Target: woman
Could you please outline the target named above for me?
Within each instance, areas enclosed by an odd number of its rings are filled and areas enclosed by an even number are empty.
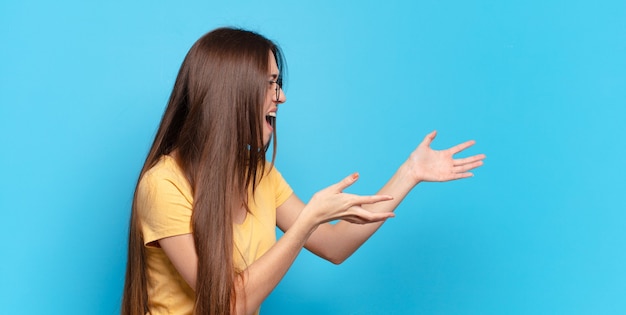
[[[196,42],[185,57],[155,139],[142,170],[134,196],[130,223],[128,260],[122,308],[122,314],[243,314],[258,313],[261,304],[285,274],[303,247],[323,258],[338,264],[348,257],[378,229],[412,188],[421,181],[446,181],[471,176],[470,170],[482,165],[483,155],[454,160],[453,155],[472,145],[470,141],[443,151],[433,151],[429,146],[436,133],[430,133],[376,196],[361,196],[343,193],[359,176],[354,174],[315,194],[306,205],[300,200],[265,156],[274,131],[277,107],[287,99],[281,89],[283,60],[279,48],[266,38],[248,31],[222,28],[208,33]],[[276,242],[275,226],[286,232]],[[341,220],[336,224],[328,224],[334,220]]]

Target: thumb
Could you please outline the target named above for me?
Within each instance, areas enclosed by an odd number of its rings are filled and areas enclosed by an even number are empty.
[[[422,145],[426,145],[424,146],[430,147],[430,145],[435,138],[437,134],[437,131],[435,130],[425,136],[421,144]]]
[[[359,176],[360,175],[356,172],[346,177],[339,182],[334,185],[333,186],[334,190],[336,190],[336,192],[341,192],[345,189],[353,184],[358,180]]]

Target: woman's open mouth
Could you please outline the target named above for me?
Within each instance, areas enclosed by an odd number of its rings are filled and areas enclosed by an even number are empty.
[[[276,117],[276,112],[269,112],[265,117],[267,123],[272,127],[276,126],[275,125]]]

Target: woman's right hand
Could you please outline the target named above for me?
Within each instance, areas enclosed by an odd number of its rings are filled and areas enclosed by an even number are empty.
[[[393,199],[393,197],[388,195],[379,195],[363,196],[352,194],[344,193],[343,190],[355,183],[359,176],[358,173],[354,173],[337,183],[315,193],[303,210],[301,215],[310,216],[316,225],[335,220],[344,220],[352,223],[363,224],[378,222],[383,221],[394,216],[393,212],[385,212],[379,213],[367,211],[360,206],[364,204],[372,204]]]

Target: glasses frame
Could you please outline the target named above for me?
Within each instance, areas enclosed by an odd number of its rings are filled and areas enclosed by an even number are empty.
[[[276,84],[275,90],[276,92],[276,96],[275,100],[278,101],[280,100],[280,92],[282,89],[282,85],[280,81],[281,80],[270,80],[269,83],[272,84]]]

